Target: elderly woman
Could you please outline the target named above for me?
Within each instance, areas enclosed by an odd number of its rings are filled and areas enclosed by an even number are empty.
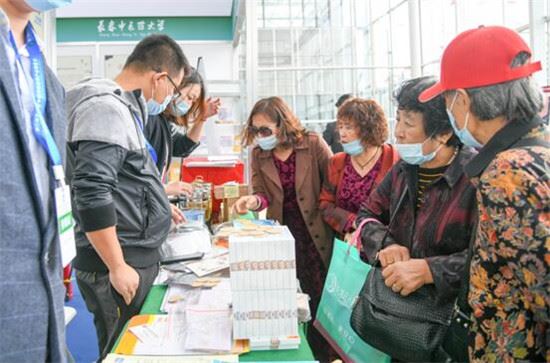
[[[337,116],[337,125],[344,152],[334,155],[330,160],[328,172],[328,177],[323,186],[320,199],[320,206],[324,219],[341,238],[354,231],[356,215],[360,207],[370,194],[376,187],[399,158],[397,151],[390,145],[384,143],[388,136],[388,123],[382,108],[376,101],[356,98],[346,101],[339,109]]]
[[[443,92],[453,126],[463,143],[480,148],[479,154],[466,165],[466,172],[476,185],[478,194],[479,224],[471,262],[469,304],[473,310],[470,340],[470,360],[475,362],[550,361],[550,217],[550,147],[547,129],[538,115],[542,102],[540,91],[530,75],[541,69],[540,62],[530,63],[531,51],[518,33],[503,27],[483,27],[466,31],[456,37],[445,50],[441,64],[441,81],[421,95],[421,100],[426,101]],[[460,54],[476,55],[461,58]]]
[[[323,138],[315,133],[306,131],[284,101],[278,97],[270,97],[258,101],[250,113],[243,138],[244,146],[257,143],[252,152],[251,167],[253,195],[242,197],[235,203],[234,208],[240,214],[252,209],[257,211],[267,208],[267,217],[278,221],[289,228],[296,241],[296,254],[297,274],[302,288],[310,297],[311,316],[315,316],[320,299],[332,250],[332,232],[323,221],[318,206],[322,182],[325,178],[329,160],[332,154]],[[328,361],[330,350],[329,346],[312,325],[308,331],[308,338],[317,359],[324,362]]]
[[[474,155],[474,151],[467,147],[462,147],[453,132],[446,113],[443,97],[439,97],[425,104],[419,102],[418,97],[421,92],[434,84],[435,80],[429,76],[405,81],[395,94],[398,107],[395,134],[397,142],[396,146],[402,160],[395,165],[375,191],[371,195],[358,214],[357,225],[365,221],[360,233],[363,249],[370,263],[374,263],[378,257],[381,266],[384,283],[404,299],[424,285],[433,285],[440,304],[448,304],[457,296],[465,268],[468,246],[476,217],[475,204],[475,190],[463,172],[463,167]],[[384,237],[390,223],[390,216],[394,216],[396,223],[391,223],[389,233]]]

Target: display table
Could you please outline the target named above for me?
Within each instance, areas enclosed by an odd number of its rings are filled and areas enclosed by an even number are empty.
[[[302,324],[299,329],[301,340],[300,348],[295,350],[256,351],[247,353],[238,357],[241,362],[252,362],[297,361],[314,361],[315,359],[306,339],[305,334],[304,325]],[[167,285],[154,285],[148,295],[141,310],[140,314],[164,314],[160,310],[161,304],[167,289]],[[127,327],[126,327],[114,346],[113,351],[115,350],[119,343],[122,336],[126,331]]]

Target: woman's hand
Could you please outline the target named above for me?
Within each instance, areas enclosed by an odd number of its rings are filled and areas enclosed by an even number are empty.
[[[219,111],[221,104],[221,100],[218,98],[215,99],[209,98],[206,101],[206,109],[205,120],[210,117],[216,115]]]
[[[427,261],[424,259],[410,259],[408,260],[394,263],[383,269],[382,272],[386,286],[392,289],[395,293],[399,293],[403,296],[407,296],[424,285],[429,283],[433,283],[433,277]]]
[[[405,247],[397,244],[393,244],[381,250],[378,254],[378,258],[380,262],[382,267],[385,267],[397,262],[406,261],[410,259],[409,250]]]
[[[180,181],[175,181],[177,182],[172,182],[165,186],[165,193],[169,196],[177,196],[182,195],[191,196],[193,192],[193,187],[191,184],[182,182]]]
[[[240,214],[244,214],[248,212],[250,210],[255,210],[259,207],[260,203],[259,199],[255,196],[243,196],[238,199],[234,204],[232,209],[234,213]]]

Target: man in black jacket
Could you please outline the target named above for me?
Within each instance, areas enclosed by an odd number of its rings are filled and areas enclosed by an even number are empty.
[[[340,137],[337,128],[337,121],[332,121],[334,122],[327,123],[326,127],[323,133],[323,137],[331,149],[334,154],[343,151],[342,143],[341,145],[340,141]],[[342,94],[338,99],[335,105],[337,109],[347,100],[353,96],[350,94]]]
[[[155,162],[156,154],[142,132],[149,114],[159,114],[178,95],[177,86],[183,78],[188,62],[177,43],[166,35],[150,35],[137,44],[121,72],[114,81],[106,79],[91,79],[83,81],[67,93],[67,105],[69,118],[67,175],[72,188],[73,208],[77,224],[75,230],[77,254],[74,264],[78,284],[88,308],[93,314],[98,337],[100,354],[108,352],[127,320],[138,312],[158,272],[159,247],[165,240],[171,223],[171,210]]]

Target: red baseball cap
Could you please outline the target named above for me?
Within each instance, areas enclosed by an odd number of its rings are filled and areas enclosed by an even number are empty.
[[[453,39],[444,51],[441,61],[440,81],[421,93],[418,99],[422,102],[427,102],[447,90],[472,88],[492,85],[526,77],[542,69],[540,62],[528,63],[519,67],[511,68],[512,60],[521,52],[528,52],[531,56],[531,50],[518,33],[505,27],[497,26],[480,26],[479,28],[468,30],[463,32]]]

